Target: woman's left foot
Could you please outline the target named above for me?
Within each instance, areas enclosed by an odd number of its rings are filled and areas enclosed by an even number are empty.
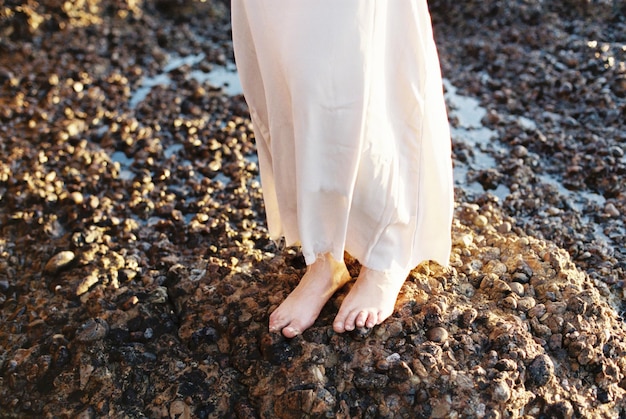
[[[354,285],[345,298],[333,323],[333,328],[337,334],[363,327],[371,328],[381,323],[393,314],[396,300],[409,272],[384,272],[362,267],[358,278]]]

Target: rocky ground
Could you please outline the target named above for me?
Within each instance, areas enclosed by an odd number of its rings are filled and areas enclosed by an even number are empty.
[[[457,210],[453,228],[454,247],[449,270],[426,262],[415,269],[403,289],[394,316],[379,327],[338,336],[329,326],[345,290],[331,300],[314,327],[291,341],[267,332],[268,315],[296,284],[305,266],[297,249],[280,249],[267,238],[250,121],[243,98],[193,77],[232,62],[228,2],[104,0],[29,0],[0,7],[0,417],[68,417],[271,418],[322,417],[515,418],[626,417],[625,239],[626,187],[626,3],[617,1],[554,0],[468,1],[432,0],[430,4],[445,77],[459,94],[478,99],[486,111],[481,124],[495,136],[478,144],[466,139],[480,128],[466,126],[451,100],[455,169],[462,172],[456,191]],[[174,67],[172,57],[196,57]],[[166,75],[168,83],[150,83]],[[487,168],[478,160],[491,158]]]

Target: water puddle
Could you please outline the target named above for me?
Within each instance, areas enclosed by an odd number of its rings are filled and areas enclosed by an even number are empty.
[[[164,152],[164,158],[169,159],[174,155],[184,148],[182,144],[173,144],[165,149]]]
[[[166,74],[161,74],[151,77],[144,77],[141,82],[141,84],[137,90],[132,94],[129,101],[129,105],[131,109],[135,109],[139,103],[143,101],[149,94],[153,87],[161,85],[165,86],[169,85],[171,81],[170,77]]]
[[[541,181],[542,183],[553,186],[557,191],[566,201],[568,205],[577,212],[582,214],[585,210],[587,206],[596,204],[599,207],[604,207],[606,200],[602,195],[591,192],[583,191],[572,191],[567,189],[557,179],[545,174],[536,175]]]
[[[486,151],[493,148],[493,139],[497,136],[496,132],[482,125],[482,120],[487,112],[475,98],[458,95],[457,88],[444,78],[444,85],[446,89],[445,97],[449,107],[450,117],[457,119],[458,124],[451,128],[451,136],[457,141],[464,143],[472,150],[471,162],[467,163],[455,161],[454,174],[455,185],[462,188],[471,194],[481,194],[486,192],[482,185],[475,181],[469,182],[468,177],[470,171],[486,170],[497,166],[496,160]],[[511,191],[506,186],[501,184],[494,190],[489,191],[503,202]]]
[[[172,56],[169,61],[163,68],[162,73],[149,77],[142,78],[139,88],[132,94],[129,103],[130,109],[135,109],[139,103],[144,100],[155,86],[168,86],[173,82],[169,74],[170,72],[185,65],[192,67],[200,63],[206,58],[204,53],[197,54],[182,57],[176,56]],[[242,93],[242,88],[234,64],[230,64],[225,66],[215,66],[211,71],[207,72],[199,70],[191,70],[187,76],[187,79],[194,79],[201,83],[207,82],[212,86],[222,89],[225,94],[233,96]]]
[[[134,179],[134,174],[131,169],[131,165],[134,163],[134,159],[127,157],[124,152],[120,151],[116,151],[110,156],[112,163],[118,163],[120,167],[119,179],[128,181]]]
[[[484,170],[497,167],[497,162],[487,151],[494,152],[504,147],[500,144],[495,142],[496,132],[483,126],[481,121],[487,112],[476,99],[459,95],[456,88],[447,80],[443,80],[446,88],[446,100],[450,108],[450,116],[457,119],[458,123],[457,127],[451,127],[451,135],[455,141],[463,143],[471,149],[473,155],[467,158],[471,160],[467,163],[455,161],[454,176],[455,185],[461,187],[470,194],[481,194],[487,191],[477,182],[469,182],[468,177],[469,171]],[[538,179],[544,184],[552,186],[560,196],[564,198],[568,205],[581,216],[581,221],[593,228],[596,239],[609,247],[611,243],[618,244],[612,239],[606,235],[601,225],[593,221],[592,216],[598,208],[603,208],[607,202],[603,195],[587,191],[572,191],[567,189],[558,178],[549,174],[537,174]],[[514,117],[518,125],[525,130],[532,131],[537,129],[537,122],[525,117]],[[495,191],[488,191],[501,200],[505,200],[510,191],[506,186],[500,184]],[[622,221],[618,227],[619,232],[625,229]]]
[[[226,95],[233,96],[243,93],[239,77],[234,65],[230,65],[224,67],[218,66],[214,67],[210,72],[206,73],[199,70],[194,70],[190,72],[189,77],[202,83],[206,81],[213,86],[220,87]]]

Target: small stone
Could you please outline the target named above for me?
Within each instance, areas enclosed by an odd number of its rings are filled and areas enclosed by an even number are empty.
[[[477,310],[473,308],[471,308],[464,311],[461,317],[461,323],[462,327],[467,328],[473,323],[476,318],[477,318],[478,314]]]
[[[457,242],[460,247],[464,248],[468,248],[473,243],[473,239],[472,235],[468,234],[464,234],[466,235],[461,236]]]
[[[549,339],[548,342],[549,348],[554,351],[562,348],[562,344],[563,338],[561,334],[552,334]]]
[[[567,303],[563,302],[554,302],[550,301],[545,304],[546,310],[548,313],[555,314],[561,314],[561,315],[565,313],[567,308]]]
[[[529,379],[532,383],[540,387],[546,385],[550,379],[554,374],[554,365],[551,359],[548,355],[543,354],[537,356],[528,367]]]
[[[612,217],[618,217],[620,216],[620,212],[613,203],[609,203],[605,205],[604,210],[606,214]]]
[[[70,251],[62,251],[51,258],[46,264],[44,268],[44,272],[51,274],[58,272],[69,265],[74,261],[75,257],[74,252]]]
[[[439,343],[445,342],[448,338],[448,334],[447,330],[442,327],[434,327],[427,332],[426,335],[428,339],[434,342]]]
[[[497,402],[505,402],[509,400],[511,396],[511,390],[509,386],[506,382],[502,381],[496,381],[493,388],[492,395],[493,400]]]
[[[413,372],[406,362],[402,361],[397,363],[392,367],[391,371],[391,375],[394,380],[399,381],[404,381],[408,380],[413,376]]]
[[[7,280],[0,280],[0,292],[4,293],[7,292],[10,286],[9,281]]]
[[[70,196],[71,200],[77,205],[81,205],[84,201],[84,197],[82,193],[78,191],[75,191],[70,194]]]
[[[531,318],[535,317],[540,318],[547,312],[546,307],[544,304],[538,304],[528,310],[528,314]]]
[[[103,319],[99,318],[89,320],[80,327],[77,331],[76,335],[76,339],[81,342],[90,342],[100,340],[104,338],[108,334],[109,330],[109,326],[107,322]]]
[[[520,298],[517,302],[517,306],[519,310],[524,311],[528,311],[536,306],[536,302],[534,298],[530,297],[522,297],[524,298]]]
[[[97,275],[92,274],[82,279],[78,285],[75,292],[76,296],[79,296],[84,294],[89,291],[90,288],[97,283],[98,283],[99,279]]]
[[[511,296],[506,296],[502,301],[502,306],[509,309],[517,309],[517,302],[516,298]]]
[[[79,376],[80,390],[84,390],[94,370],[95,369],[93,365],[84,363],[79,366]]]
[[[184,401],[180,400],[176,400],[171,403],[169,411],[170,417],[172,419],[191,419],[191,411],[188,405]]]
[[[502,119],[500,115],[497,111],[493,110],[489,110],[486,116],[485,117],[488,124],[498,124],[501,120]]]
[[[504,234],[511,232],[512,228],[512,226],[510,222],[506,221],[501,224],[497,228],[499,233]]]
[[[521,297],[523,297],[525,292],[524,290],[524,286],[521,283],[517,282],[510,282],[509,285],[510,289],[517,295]]]
[[[488,223],[488,218],[483,215],[478,215],[474,218],[473,222],[475,226],[480,227],[485,227]]]
[[[369,390],[382,389],[386,387],[390,378],[387,375],[375,373],[370,373],[368,374],[361,374],[355,375],[354,380],[354,384],[356,388],[363,390]]]
[[[571,298],[568,303],[568,308],[572,311],[577,314],[583,314],[586,312],[587,308],[587,303],[582,298],[575,296],[575,297]]]
[[[513,281],[524,284],[529,282],[530,278],[530,277],[527,273],[521,272],[517,272],[512,275],[512,277]]]

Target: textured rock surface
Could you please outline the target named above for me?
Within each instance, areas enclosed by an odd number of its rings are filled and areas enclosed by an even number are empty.
[[[394,316],[377,328],[336,335],[330,325],[346,288],[330,301],[313,327],[291,341],[267,332],[268,316],[297,283],[305,264],[295,249],[281,249],[267,238],[251,126],[243,98],[190,76],[232,61],[227,2],[89,0],[74,4],[45,1],[3,6],[0,30],[0,417],[242,417],[414,417],[433,418],[626,417],[626,330],[624,326],[625,232],[626,62],[624,2],[547,1],[431,1],[444,74],[462,94],[478,98],[487,110],[482,122],[496,135],[481,151],[494,158],[493,168],[474,164],[479,150],[454,137],[454,164],[468,166],[467,177],[485,190],[483,194],[459,184],[450,269],[425,262],[412,272],[401,293]],[[167,79],[138,96],[148,81],[165,74]],[[193,57],[204,56],[169,68],[173,57]],[[504,199],[493,196],[500,186],[509,190]],[[353,277],[359,264],[348,260]],[[460,124],[452,112],[452,126]]]

